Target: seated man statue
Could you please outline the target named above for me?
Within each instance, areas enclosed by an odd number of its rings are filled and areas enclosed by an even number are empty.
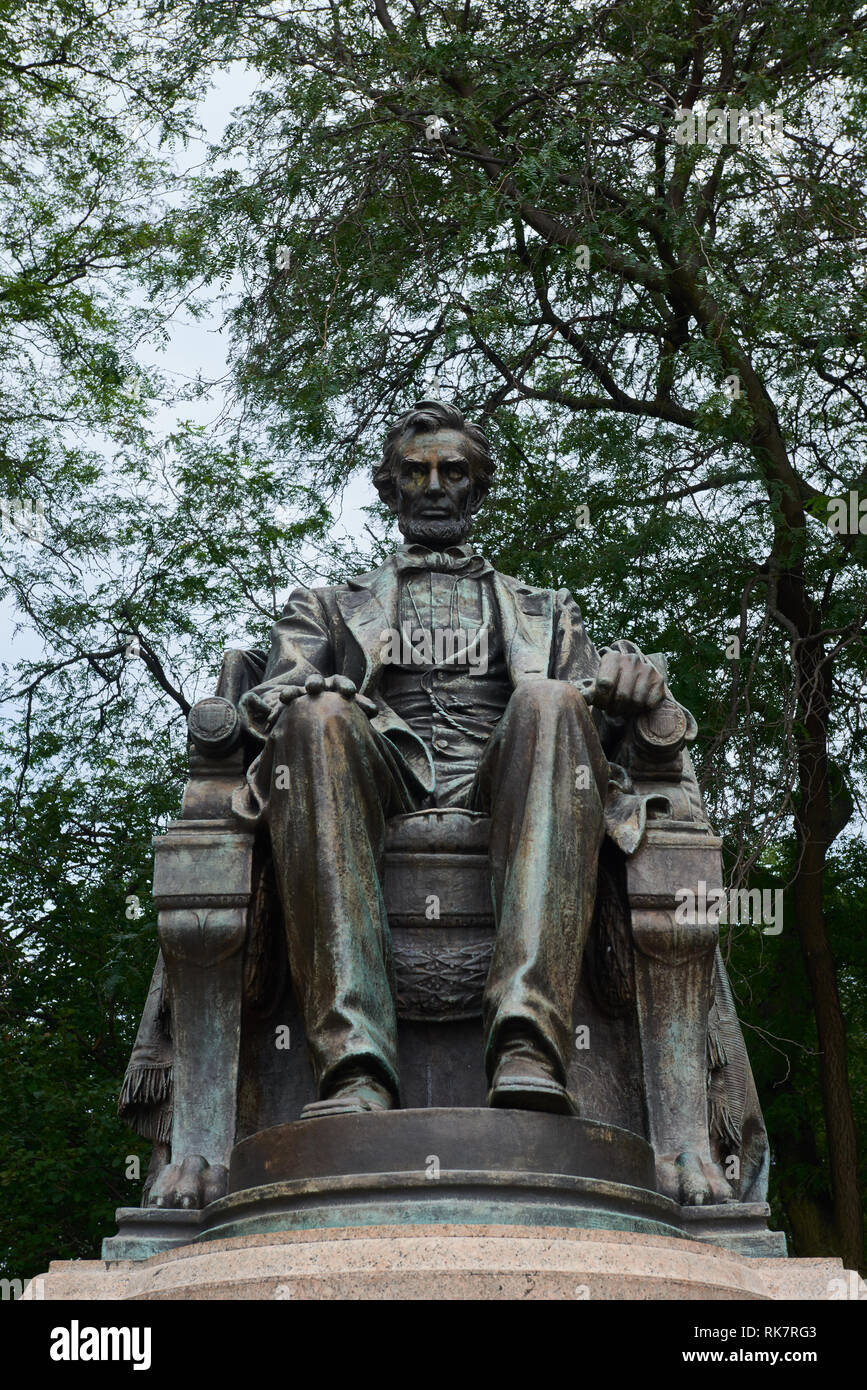
[[[432,807],[467,808],[490,816],[490,864],[497,935],[482,1006],[489,1105],[575,1114],[565,1075],[572,1041],[573,1002],[593,913],[599,852],[606,829],[620,844],[642,817],[609,756],[622,733],[624,718],[652,710],[667,694],[662,674],[627,642],[597,653],[570,593],[535,588],[497,572],[467,541],[495,470],[487,439],[450,404],[422,400],[391,428],[373,481],[396,517],[405,542],[382,566],[343,585],[294,591],[274,628],[265,679],[242,697],[239,713],[247,729],[263,745],[233,803],[236,814],[249,823],[267,822],[287,935],[290,972],[302,1012],[319,1095],[301,1118],[388,1109],[401,1104],[389,929],[381,884],[388,818]]]

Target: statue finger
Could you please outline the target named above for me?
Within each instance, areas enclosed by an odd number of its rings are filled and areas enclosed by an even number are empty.
[[[251,716],[255,718],[257,716],[261,717],[270,712],[270,706],[269,701],[254,690],[248,690],[241,698],[239,702],[239,707],[245,710]]]
[[[631,697],[632,703],[643,709],[651,707],[650,694],[653,687],[653,679],[654,670],[648,663],[646,667],[643,663],[636,672]]]
[[[357,688],[354,682],[350,678],[340,675],[335,675],[330,681],[331,688],[348,699],[353,698],[357,692]]]
[[[322,693],[326,687],[325,679],[322,675],[317,673],[308,677],[306,681],[306,692],[308,696],[314,697]]]
[[[621,653],[617,685],[611,701],[620,712],[626,714],[647,708],[647,697],[652,685],[656,669],[638,653]]]
[[[661,674],[653,667],[647,699],[647,704],[649,708],[656,708],[666,696],[666,691],[665,682]]]
[[[281,689],[279,693],[279,699],[281,704],[286,705],[290,704],[304,694],[304,687],[297,685],[290,685]]]
[[[379,713],[378,708],[374,701],[363,695],[356,695],[355,702],[365,715],[366,714],[369,718],[373,718]]]
[[[604,709],[616,701],[621,674],[621,663],[620,654],[604,649],[595,680],[595,703]]]

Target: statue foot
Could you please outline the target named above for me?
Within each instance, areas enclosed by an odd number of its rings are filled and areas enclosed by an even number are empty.
[[[388,1089],[370,1076],[360,1073],[355,1073],[346,1077],[327,1098],[304,1105],[300,1115],[301,1120],[339,1115],[362,1113],[380,1110],[389,1110],[395,1107],[395,1099]]]
[[[179,1163],[172,1163],[163,1168],[155,1181],[148,1198],[148,1205],[165,1208],[201,1209],[226,1194],[228,1186],[228,1169],[222,1165],[210,1165],[202,1155],[188,1155]]]
[[[505,1043],[495,1070],[487,1101],[490,1107],[534,1110],[549,1113],[577,1116],[578,1109],[568,1090],[555,1077],[553,1064],[529,1038],[517,1037]]]
[[[671,1197],[682,1205],[708,1205],[737,1200],[719,1165],[708,1159],[703,1159],[695,1152],[687,1151],[676,1155],[665,1155],[657,1158],[657,1178],[659,1190],[665,1195]]]

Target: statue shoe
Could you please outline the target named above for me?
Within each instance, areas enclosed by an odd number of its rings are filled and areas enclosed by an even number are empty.
[[[368,1074],[356,1071],[345,1075],[327,1098],[303,1106],[300,1118],[305,1119],[370,1112],[380,1110],[389,1110],[395,1107],[394,1097],[388,1089]]]
[[[578,1109],[567,1088],[557,1080],[553,1063],[533,1041],[524,1037],[515,1037],[504,1043],[494,1074],[487,1100],[489,1106],[499,1108],[525,1109],[574,1116],[578,1116]]]

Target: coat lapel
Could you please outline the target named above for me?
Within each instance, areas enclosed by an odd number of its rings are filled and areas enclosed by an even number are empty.
[[[398,586],[395,568],[390,560],[376,570],[349,581],[347,592],[338,596],[337,603],[342,617],[360,650],[364,664],[359,690],[364,693],[377,684],[387,639],[382,634],[397,627]]]
[[[503,647],[512,683],[531,676],[547,677],[550,673],[554,632],[554,595],[552,591],[532,588],[493,571],[492,579],[501,621]],[[363,693],[376,687],[379,678],[386,641],[382,634],[398,626],[398,575],[393,561],[388,561],[376,570],[349,581],[347,591],[337,597],[339,610],[363,657],[364,667],[359,688]]]
[[[515,685],[519,680],[533,676],[548,677],[550,673],[554,631],[554,595],[552,591],[531,588],[494,572],[493,581],[501,619],[503,646],[511,680]]]

